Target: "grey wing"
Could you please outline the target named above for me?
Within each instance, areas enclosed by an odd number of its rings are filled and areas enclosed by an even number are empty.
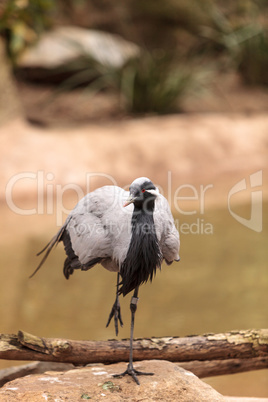
[[[179,262],[180,258],[179,255],[180,243],[180,239],[178,230],[176,228],[173,217],[171,213],[170,208],[168,202],[161,194],[157,196],[155,204],[154,220],[155,224],[156,232],[160,245],[161,250],[164,258],[167,264],[171,264],[174,260]]]
[[[125,208],[123,206],[128,194],[121,188],[114,186],[105,186],[87,194],[83,199],[81,199],[68,217],[65,223],[58,232],[38,255],[46,251],[44,256],[32,276],[41,268],[54,246],[63,241],[65,250],[67,257],[64,264],[64,275],[68,279],[73,270],[79,268],[83,270],[88,269],[97,263],[101,263],[105,268],[114,271],[118,270],[127,253],[131,236],[131,217],[133,209],[131,205]]]
[[[121,188],[114,186],[105,186],[88,194],[81,200],[70,214],[68,224],[66,228],[69,236],[72,249],[78,260],[82,269],[88,269],[97,262],[101,262],[104,267],[111,270],[118,270],[122,260],[124,259],[130,242],[130,231],[127,229],[131,221],[131,213],[123,208],[124,201],[128,194]]]

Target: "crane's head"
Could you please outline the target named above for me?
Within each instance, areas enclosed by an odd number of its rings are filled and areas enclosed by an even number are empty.
[[[147,204],[147,206],[150,201],[154,201],[159,194],[159,190],[156,187],[152,182],[151,180],[145,177],[142,177],[135,179],[132,183],[129,188],[129,196],[124,206],[125,207],[133,202],[135,206],[142,206],[143,204]]]

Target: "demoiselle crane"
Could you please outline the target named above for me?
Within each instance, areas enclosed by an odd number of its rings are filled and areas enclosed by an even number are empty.
[[[45,261],[52,249],[62,240],[66,255],[63,271],[67,280],[75,269],[88,270],[98,263],[108,270],[117,272],[116,298],[107,322],[107,327],[113,317],[117,336],[118,332],[118,322],[123,325],[120,310],[119,295],[125,295],[134,290],[130,305],[131,315],[130,348],[129,362],[125,372],[114,376],[131,375],[135,381],[139,385],[138,375],[153,375],[153,373],[145,373],[135,370],[133,366],[133,338],[135,314],[137,307],[139,286],[149,280],[152,281],[157,269],[160,268],[163,260],[170,265],[174,260],[179,262],[179,234],[177,230],[167,201],[149,178],[141,177],[133,181],[128,192],[117,186],[104,186],[89,193],[81,199],[67,218],[64,224],[58,232],[38,255],[45,252],[44,256],[32,276],[38,271]]]

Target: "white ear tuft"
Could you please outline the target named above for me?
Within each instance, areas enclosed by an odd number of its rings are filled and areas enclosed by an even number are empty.
[[[157,197],[159,194],[159,190],[157,189],[153,190],[155,189],[149,189],[148,191],[148,189],[145,191]]]

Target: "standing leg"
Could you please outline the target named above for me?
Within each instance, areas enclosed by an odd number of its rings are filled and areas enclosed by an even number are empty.
[[[108,327],[112,318],[113,317],[114,317],[114,321],[116,336],[118,335],[118,319],[122,328],[123,326],[123,322],[121,316],[121,312],[120,307],[118,289],[119,287],[120,275],[118,271],[117,277],[116,294],[116,298],[113,306],[107,321],[106,327]]]
[[[135,290],[131,300],[130,306],[131,314],[131,324],[130,341],[130,345],[129,362],[126,371],[121,374],[117,374],[113,376],[115,377],[119,377],[123,376],[127,374],[131,376],[137,384],[138,385],[140,385],[137,375],[152,375],[155,373],[147,373],[138,371],[134,369],[133,364],[133,339],[134,329],[135,313],[137,309],[138,297],[138,288],[139,290],[138,286]]]

